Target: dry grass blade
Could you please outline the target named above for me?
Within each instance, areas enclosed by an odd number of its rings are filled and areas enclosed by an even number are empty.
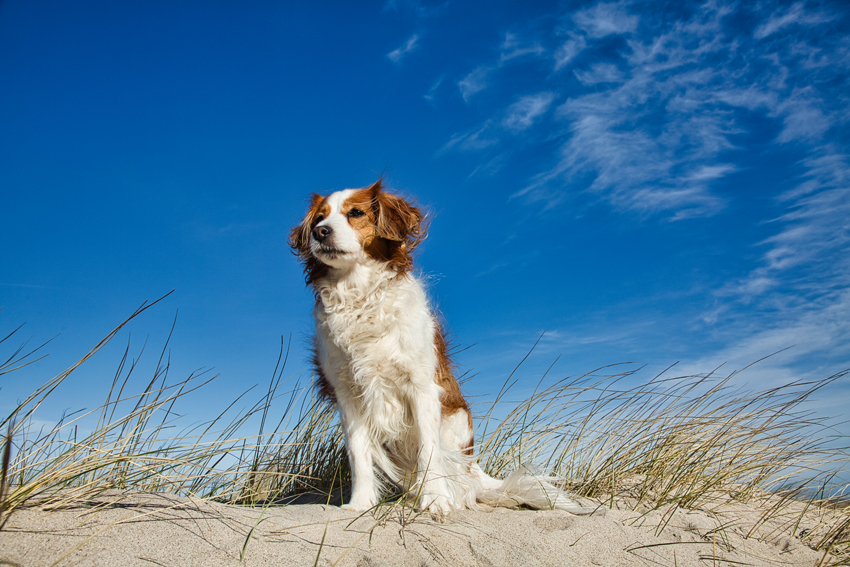
[[[2,464],[0,464],[0,531],[5,524],[7,515],[5,513],[7,508],[5,495],[6,493],[7,481],[10,463],[12,439],[11,434],[12,427],[10,422],[8,432],[4,440],[3,449]]]

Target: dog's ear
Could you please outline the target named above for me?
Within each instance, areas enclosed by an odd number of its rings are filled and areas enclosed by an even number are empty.
[[[380,180],[368,189],[373,192],[373,203],[377,204],[376,225],[378,237],[397,242],[411,249],[424,237],[423,228],[424,216],[416,206],[402,198],[382,191],[382,185]]]
[[[316,193],[310,195],[310,207],[302,222],[298,225],[291,229],[288,239],[288,243],[294,253],[304,265],[305,269],[305,277],[308,284],[312,283],[315,279],[319,277],[327,268],[312,255],[310,247],[312,229],[324,201],[323,197]]]
[[[401,272],[410,269],[412,265],[412,253],[416,247],[426,236],[426,231],[425,217],[418,207],[402,198],[383,191],[382,179],[380,179],[367,189],[371,194],[375,217],[376,236],[383,240],[387,246],[386,255],[390,264]]]
[[[312,226],[324,197],[316,193],[312,193],[310,197],[310,206],[306,215],[301,223],[295,227],[291,229],[290,234],[288,239],[288,243],[295,253],[301,256],[306,253],[309,253]]]

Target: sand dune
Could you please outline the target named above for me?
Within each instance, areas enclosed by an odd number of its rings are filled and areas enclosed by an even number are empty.
[[[817,565],[824,555],[811,549],[776,517],[747,535],[771,500],[745,505],[727,499],[704,512],[665,508],[642,513],[625,509],[621,501],[603,515],[574,516],[562,511],[537,511],[500,508],[457,512],[441,523],[425,514],[390,508],[362,516],[323,504],[272,506],[265,509],[232,506],[163,494],[137,494],[112,492],[95,499],[51,511],[32,507],[16,511],[0,533],[0,565],[42,566],[129,565],[205,566],[210,565],[284,566],[289,565],[355,566],[362,567],[447,565],[468,566],[659,565],[681,566],[730,565]],[[800,525],[795,533],[812,534],[816,528],[819,512],[813,511],[809,526]]]

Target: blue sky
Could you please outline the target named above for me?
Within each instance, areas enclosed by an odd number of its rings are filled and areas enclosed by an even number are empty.
[[[196,412],[219,407],[250,385],[269,380],[281,338],[293,337],[287,375],[305,371],[311,297],[285,238],[304,213],[309,193],[364,186],[382,175],[397,192],[415,197],[431,214],[431,233],[417,261],[457,346],[461,371],[477,375],[466,387],[474,396],[493,394],[543,331],[545,335],[519,375],[529,389],[554,360],[559,378],[622,361],[645,366],[644,379],[679,360],[678,373],[732,371],[789,346],[742,377],[758,388],[801,378],[823,378],[850,367],[850,84],[850,9],[842,2],[314,2],[142,2],[3,0],[0,4],[0,239],[0,335],[26,322],[18,336],[35,345],[52,338],[49,357],[0,381],[0,413],[86,352],[144,301],[176,292],[132,323],[109,348],[82,367],[41,415],[100,404],[125,345],[152,366],[178,313],[171,345],[171,373],[175,380],[202,366],[222,375],[217,384],[196,399]],[[818,411],[840,416],[849,398],[846,379],[817,401]]]

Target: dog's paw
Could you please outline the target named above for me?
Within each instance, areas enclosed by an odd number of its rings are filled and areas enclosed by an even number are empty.
[[[375,504],[368,500],[353,500],[339,507],[346,511],[362,513],[362,512],[366,512],[374,508]]]
[[[450,514],[453,509],[452,501],[447,496],[428,494],[424,494],[421,498],[419,505],[420,510],[426,510],[434,516],[441,518]]]

